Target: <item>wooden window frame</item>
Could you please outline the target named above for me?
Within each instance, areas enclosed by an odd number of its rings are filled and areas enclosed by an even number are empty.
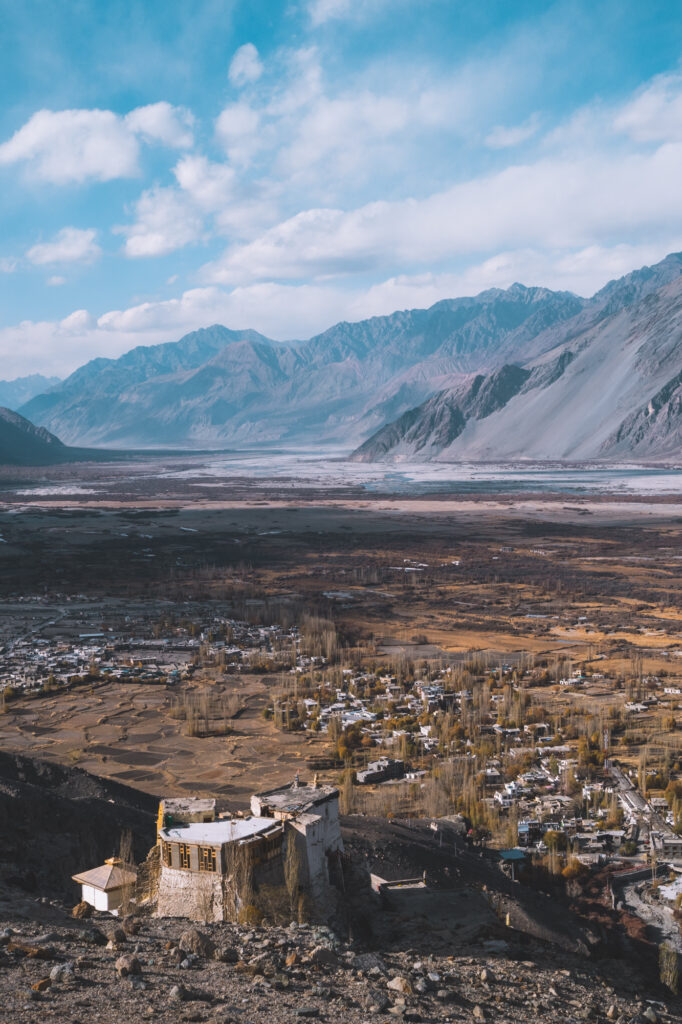
[[[178,862],[181,870],[191,870],[191,848],[188,844],[180,843],[178,845]]]
[[[198,846],[198,868],[200,872],[206,872],[215,873],[217,869],[217,860],[215,848],[208,846]]]

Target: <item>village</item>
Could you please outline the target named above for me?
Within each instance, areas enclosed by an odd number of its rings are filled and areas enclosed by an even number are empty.
[[[611,678],[607,665],[563,660],[543,664],[529,656],[495,663],[474,655],[465,660],[384,656],[375,648],[352,661],[337,648],[329,620],[283,627],[222,618],[213,607],[200,616],[194,607],[191,616],[117,622],[97,631],[8,639],[0,655],[2,702],[85,687],[156,686],[174,702],[224,681],[269,670],[270,697],[262,711],[264,723],[314,746],[307,756],[308,770],[336,787],[342,812],[430,820],[435,840],[448,842],[450,836],[498,852],[501,868],[516,879],[531,862],[568,877],[611,864],[624,873],[617,899],[634,903],[640,916],[662,917],[674,944],[682,949],[674,916],[682,889],[682,777],[673,721],[682,704],[678,677],[639,674],[631,679]],[[233,811],[222,809],[220,820],[235,820]],[[49,618],[46,633],[54,634],[57,626]],[[200,917],[196,900],[188,916]],[[80,629],[92,619],[85,618],[71,626]]]
[[[298,634],[297,629],[271,625],[263,626],[216,617],[212,609],[203,614],[203,609],[192,608],[191,615],[200,614],[210,624],[204,630],[193,621],[158,619],[164,612],[163,607],[132,614],[112,602],[105,617],[98,609],[95,618],[91,606],[84,602],[61,613],[58,619],[46,613],[31,616],[31,625],[25,632],[13,631],[4,637],[4,645],[0,647],[0,701],[11,699],[15,695],[30,695],[95,681],[124,682],[148,682],[171,686],[191,679],[200,660],[208,656],[225,669],[246,665],[277,656],[284,649],[284,662],[289,665]]]
[[[378,552],[348,554],[341,540],[310,552],[268,533],[268,553],[225,570],[206,563],[173,576],[161,587],[148,577],[125,581],[113,594],[80,585],[29,594],[10,589],[0,630],[0,747],[25,763],[28,758],[138,794],[147,810],[134,850],[122,840],[129,827],[114,789],[104,843],[78,843],[62,853],[61,913],[80,907],[83,925],[140,918],[161,936],[194,923],[218,942],[222,927],[253,934],[255,947],[271,929],[332,927],[337,935],[370,928],[377,948],[390,948],[397,928],[403,948],[411,947],[415,913],[429,942],[468,956],[472,944],[534,934],[571,949],[591,950],[591,934],[646,934],[653,947],[682,952],[679,922],[682,885],[682,633],[666,552],[633,576],[630,537],[615,554],[602,542],[586,554],[567,542],[497,539],[470,549],[444,535],[419,550],[381,536]],[[200,559],[216,559],[216,544],[185,532]]]

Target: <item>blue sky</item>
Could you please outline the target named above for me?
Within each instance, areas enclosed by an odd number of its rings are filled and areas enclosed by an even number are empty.
[[[1,0],[0,133],[0,272],[2,377],[38,372],[66,374],[88,359],[178,337],[210,322],[257,329],[274,338],[306,337],[341,319],[356,319],[520,281],[590,294],[609,279],[682,248],[682,19],[678,1],[484,0],[167,0],[63,0]]]

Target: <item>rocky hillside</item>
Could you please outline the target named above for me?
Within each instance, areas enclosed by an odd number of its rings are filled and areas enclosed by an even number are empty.
[[[226,1024],[244,1020],[289,1024],[304,1018],[365,1024],[368,1020],[514,1022],[603,1021],[643,1024],[680,1019],[681,1004],[658,981],[656,936],[646,937],[641,922],[634,929],[622,910],[611,910],[606,878],[594,873],[588,886],[569,897],[561,878],[511,885],[491,852],[438,844],[427,822],[404,822],[353,816],[342,821],[346,854],[334,920],[303,923],[291,923],[288,897],[266,889],[254,895],[250,922],[207,925],[153,917],[144,903],[122,921],[100,913],[71,912],[77,893],[69,878],[74,871],[94,865],[116,849],[121,829],[131,829],[138,861],[154,841],[155,799],[80,771],[2,753],[0,763],[0,1019],[26,1024],[39,1020],[120,1022],[152,1019],[163,1024],[185,1020]],[[428,885],[400,886],[379,897],[369,886],[369,872],[391,879],[426,877]]]
[[[63,461],[67,450],[60,440],[43,428],[38,427],[17,413],[7,408],[0,408],[0,464],[19,465],[40,465]]]
[[[352,456],[359,461],[389,459],[445,461],[518,458],[583,460],[623,458],[678,459],[682,440],[682,278],[676,274],[666,281],[667,274],[640,273],[604,289],[590,305],[565,326],[566,338],[537,358],[508,364],[486,375],[478,375],[454,387],[443,389],[374,434]],[[665,264],[669,272],[679,265],[679,257],[669,257]]]
[[[0,752],[0,907],[4,894],[6,904],[13,905],[21,894],[43,897],[48,894],[72,901],[75,893],[71,875],[100,863],[107,857],[118,854],[123,831],[130,830],[138,859],[144,858],[155,837],[155,817],[159,804],[155,799],[125,786],[98,778],[76,768],[68,768],[22,756]]]
[[[0,407],[0,466],[49,466],[62,463],[109,460],[125,457],[126,452],[110,452],[106,453],[93,449],[69,447],[43,427],[38,427],[21,415],[7,408]]]
[[[61,1022],[96,1020],[106,1024],[151,1020],[164,1024],[191,1021],[230,1024],[237,1021],[288,1024],[303,1020],[338,1021],[360,1024],[370,1021],[469,1022],[476,1024],[543,1024],[617,1021],[623,1024],[654,1024],[658,1021],[679,1021],[680,1002],[643,974],[640,966],[617,960],[590,961],[534,943],[524,943],[509,930],[505,939],[478,938],[454,952],[436,946],[426,952],[365,950],[320,926],[259,927],[231,925],[193,927],[182,921],[126,918],[122,926],[110,920],[11,923],[0,913],[0,997],[8,1022],[27,1024],[50,1019]],[[429,931],[427,922],[414,922],[415,934]]]

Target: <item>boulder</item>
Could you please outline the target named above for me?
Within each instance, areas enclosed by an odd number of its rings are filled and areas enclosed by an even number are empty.
[[[107,931],[109,941],[114,946],[126,944],[127,940],[127,936],[125,930],[120,925],[116,925]]]
[[[311,952],[310,957],[313,962],[318,964],[333,967],[338,966],[339,962],[337,954],[331,949],[325,946],[317,946]]]
[[[120,977],[126,977],[130,975],[137,975],[141,973],[141,966],[139,960],[133,954],[124,954],[117,959],[115,963],[115,969]]]
[[[208,936],[194,928],[186,930],[181,936],[179,944],[179,948],[185,953],[205,958],[212,958],[215,951],[215,944]]]
[[[397,975],[390,980],[387,984],[387,988],[392,991],[400,993],[404,995],[408,995],[412,993],[412,987],[408,979],[402,976]]]

